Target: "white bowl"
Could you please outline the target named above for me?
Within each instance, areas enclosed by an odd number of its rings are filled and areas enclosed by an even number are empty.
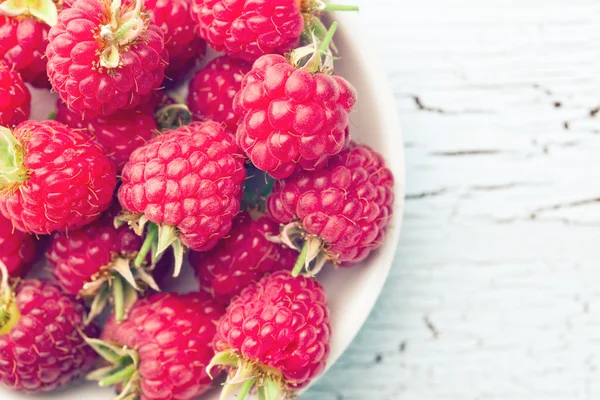
[[[351,116],[351,134],[357,142],[367,144],[383,154],[395,178],[395,202],[394,211],[383,246],[363,263],[352,268],[335,270],[326,267],[318,278],[324,285],[328,295],[332,318],[332,333],[331,352],[328,362],[328,368],[332,366],[346,349],[359,331],[374,306],[389,272],[395,254],[401,226],[404,201],[404,156],[402,135],[390,86],[383,72],[379,67],[367,41],[357,15],[349,13],[337,13],[336,18],[340,25],[334,39],[342,59],[336,62],[336,73],[348,79],[357,89],[359,97],[355,112]],[[94,383],[83,383],[64,391],[36,396],[54,400],[108,400],[114,398],[114,390],[98,388]],[[35,90],[32,116],[36,119],[45,119],[54,106],[55,97],[44,91]],[[192,273],[188,270],[177,282],[186,282],[175,289],[184,291],[196,290],[197,286]],[[24,400],[32,397],[0,389],[0,399],[5,400]],[[207,400],[218,400],[217,389],[201,398]]]

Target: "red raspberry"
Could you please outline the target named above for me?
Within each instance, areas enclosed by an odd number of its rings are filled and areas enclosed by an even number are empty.
[[[30,114],[30,108],[31,96],[29,90],[24,84],[18,72],[11,70],[7,64],[0,60],[0,126],[14,126],[28,119]]]
[[[197,36],[194,31],[195,23],[191,14],[191,3],[187,0],[146,0],[145,3],[146,10],[150,13],[151,22],[161,28],[164,34],[165,49],[169,52],[169,65],[165,72],[165,76],[169,79],[177,82],[184,78],[189,71],[194,68],[196,64],[204,55],[206,51],[206,42]]]
[[[224,391],[230,392],[242,387],[238,400],[242,400],[248,389],[257,383],[259,392],[272,394],[268,398],[281,399],[306,385],[324,370],[330,349],[330,340],[331,330],[325,292],[322,286],[316,281],[305,277],[294,278],[287,272],[281,271],[264,278],[256,284],[248,287],[231,304],[218,324],[214,344],[216,354],[209,368],[215,365],[226,365],[229,370],[230,378],[235,375],[235,380],[225,386]],[[233,363],[237,358],[237,367],[232,367]]]
[[[347,128],[349,119],[348,115],[356,102],[356,91],[347,81],[340,77],[319,73],[314,74],[302,68],[298,69],[283,57],[278,55],[266,55],[256,61],[251,72],[246,76],[234,101],[234,108],[241,121],[237,131],[237,142],[257,168],[268,172],[274,177],[280,179],[288,177],[299,167],[306,170],[316,169],[322,166],[330,156],[341,152],[349,139]]]
[[[119,325],[111,318],[105,326],[102,336],[104,342],[96,340],[88,341],[110,364],[115,364],[115,368],[108,372],[109,376],[101,373],[95,374],[103,387],[108,383],[120,385],[122,391],[120,399],[132,394],[138,394],[134,398],[142,400],[190,400],[196,398],[210,388],[210,379],[205,370],[214,353],[210,343],[216,332],[215,322],[223,314],[223,310],[205,295],[198,293],[183,295],[172,293],[161,293],[138,301],[132,309],[128,318]],[[111,353],[116,357],[110,357]]]
[[[14,229],[10,220],[6,219],[0,213],[0,261],[5,264],[10,275],[14,277],[18,277],[24,274],[26,269],[35,256],[35,241],[31,235],[22,232]]]
[[[279,235],[279,224],[266,216],[261,217],[255,222],[248,213],[241,213],[235,220],[231,231],[228,237],[221,239],[215,248],[208,252],[191,252],[189,260],[191,265],[195,270],[200,283],[200,290],[209,293],[222,304],[226,305],[248,285],[259,280],[266,274],[280,270],[291,269],[297,256],[297,252],[284,246],[271,242],[267,237]]]
[[[3,280],[0,290],[0,384],[12,390],[30,393],[46,392],[65,387],[73,381],[82,377],[93,366],[95,359],[94,351],[85,344],[78,329],[82,328],[85,311],[83,305],[61,292],[57,284],[36,280],[27,280],[20,282],[13,293],[7,280]],[[89,335],[95,334],[95,328],[91,326],[85,331]],[[0,264],[0,268],[6,272],[4,265]]]
[[[98,116],[94,117],[84,116],[77,112],[70,110],[64,102],[58,99],[56,120],[63,123],[72,128],[87,130],[94,137],[105,153],[117,166],[117,170],[121,171],[133,151],[151,139],[157,128],[152,111],[148,107],[119,111],[109,116]]]
[[[271,53],[284,54],[297,46],[304,29],[304,18],[298,0],[193,0],[194,4],[192,14],[198,23],[198,34],[204,39],[217,51],[222,51],[237,58],[243,58],[252,62],[262,55]]]
[[[232,133],[236,132],[238,119],[233,110],[233,100],[240,88],[243,78],[251,70],[251,65],[245,61],[226,56],[222,56],[213,60],[195,75],[189,86],[189,92],[187,100],[188,107],[197,119],[207,118],[226,125],[227,129]]]
[[[60,13],[57,24],[48,33],[49,43],[46,52],[48,59],[47,72],[54,89],[67,104],[72,109],[88,115],[99,114],[109,115],[123,109],[132,109],[150,100],[153,91],[161,85],[169,54],[165,51],[163,34],[159,27],[148,23],[148,19],[141,9],[142,0],[137,0],[136,8],[125,5],[118,7],[120,1],[114,0],[110,8],[103,0],[76,0],[70,8]]]
[[[187,125],[155,138],[142,147],[133,152],[122,173],[122,185],[119,190],[120,205],[134,215],[122,217],[141,233],[147,220],[158,226],[158,230],[150,226],[147,241],[158,239],[156,257],[172,244],[175,254],[177,275],[182,262],[183,250],[182,244],[193,250],[203,251],[211,248],[230,231],[233,219],[240,209],[240,199],[245,178],[244,159],[231,137],[220,124],[211,121]]]
[[[0,127],[0,177],[0,210],[13,224],[18,230],[40,234],[48,234],[57,230],[63,231],[77,229],[95,220],[109,205],[116,185],[115,166],[102,152],[92,139],[81,131],[69,129],[63,124],[53,121],[34,122],[26,121],[16,127],[12,133],[8,129]]]
[[[126,226],[115,228],[113,223],[116,213],[106,212],[102,218],[74,232],[54,234],[47,252],[47,257],[54,276],[65,292],[87,299],[93,299],[92,308],[87,321],[90,321],[102,312],[110,299],[114,303],[117,322],[121,321],[137,299],[137,291],[143,292],[148,288],[160,291],[153,277],[153,267],[143,266],[144,259],[140,260],[140,267],[135,267],[133,263],[137,256],[143,240]]]
[[[318,269],[328,259],[336,263],[356,263],[366,258],[369,253],[379,247],[391,216],[394,197],[394,183],[391,171],[385,167],[385,162],[379,154],[367,146],[351,142],[347,150],[329,159],[326,169],[307,173],[276,183],[272,195],[268,198],[267,209],[271,216],[278,222],[289,225],[283,229],[283,236],[287,236],[286,243],[297,243],[306,240],[303,253],[307,264],[318,255],[325,256],[317,259]],[[302,268],[303,256],[297,266]]]
[[[5,60],[9,65],[13,65],[15,70],[19,72],[25,81],[30,83],[37,87],[45,88],[50,86],[46,72],[46,59],[44,55],[47,44],[47,36],[50,28],[47,24],[32,17],[11,17],[0,14],[0,58]]]

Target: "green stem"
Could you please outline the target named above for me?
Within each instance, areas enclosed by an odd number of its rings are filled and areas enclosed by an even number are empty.
[[[253,386],[255,382],[255,378],[251,378],[253,379],[246,380],[243,385],[239,393],[238,392],[237,400],[244,400],[249,392]]]
[[[157,236],[158,232],[152,225],[148,229],[146,237],[142,246],[135,259],[134,264],[137,268],[141,267],[149,251]]]
[[[119,383],[128,381],[136,371],[137,367],[133,364],[131,364],[125,368],[119,370],[113,374],[99,381],[99,386],[104,387],[110,386]]]
[[[322,52],[326,52],[328,49],[332,39],[337,29],[338,25],[338,23],[334,21],[328,31],[320,45],[319,50]]]
[[[112,283],[113,287],[113,294],[115,313],[115,318],[118,324],[123,320],[124,314],[124,292],[123,281],[119,276],[115,276]]]
[[[24,181],[27,177],[27,170],[23,163],[24,156],[22,153],[20,143],[16,140],[11,131],[7,128],[0,126],[0,189],[4,186],[19,181]]]
[[[292,277],[296,277],[300,274],[304,267],[309,248],[309,243],[310,242],[306,241],[303,246],[300,254],[292,271]]]
[[[139,25],[140,21],[136,18],[133,18],[122,25],[117,31],[114,35],[115,41],[118,42],[122,40],[129,31],[131,29]]]
[[[327,3],[325,6],[324,10],[331,11],[359,11],[359,7],[357,6],[346,5],[334,4]]]

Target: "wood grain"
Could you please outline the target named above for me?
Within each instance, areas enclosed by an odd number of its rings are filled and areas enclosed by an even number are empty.
[[[353,345],[317,385],[301,398],[309,400],[500,400],[600,399],[600,126],[600,3],[595,0],[469,0],[377,1],[355,0],[361,7],[361,18],[390,77],[404,129],[407,161],[407,201],[405,223],[393,271],[373,314]]]

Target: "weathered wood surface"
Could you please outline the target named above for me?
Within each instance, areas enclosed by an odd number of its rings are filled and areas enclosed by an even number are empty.
[[[600,399],[600,146],[600,3],[596,0],[412,0],[358,1],[365,30],[369,31],[394,90],[406,140],[407,172],[407,199],[405,221],[395,265],[377,307],[352,346],[326,376],[302,398],[309,400],[543,400]]]

